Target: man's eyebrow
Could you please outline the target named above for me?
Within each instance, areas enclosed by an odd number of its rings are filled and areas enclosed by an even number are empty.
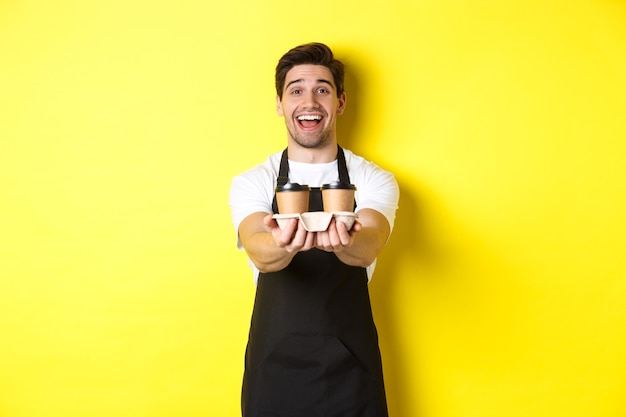
[[[333,86],[332,82],[326,79],[319,79],[315,81],[318,83],[327,84],[332,87],[334,87]],[[292,85],[293,84],[304,82],[304,79],[297,79],[289,82],[285,87],[285,89]]]

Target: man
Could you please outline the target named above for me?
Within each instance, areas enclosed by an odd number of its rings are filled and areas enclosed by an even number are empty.
[[[344,112],[346,97],[343,86],[344,68],[325,44],[311,43],[293,48],[280,59],[276,69],[277,113],[284,118],[287,131],[287,149],[272,155],[263,163],[234,178],[230,194],[233,221],[238,234],[238,247],[245,249],[255,276],[257,289],[246,355],[242,397],[242,413],[244,417],[278,416],[283,417],[310,416],[387,417],[387,410],[378,340],[369,302],[368,283],[374,270],[376,258],[391,233],[399,196],[398,186],[392,174],[338,146],[336,134],[336,118]],[[356,186],[355,203],[358,220],[349,231],[343,223],[332,220],[327,230],[309,233],[298,219],[292,219],[281,229],[273,218],[277,210],[274,192],[279,179],[311,186],[309,211],[323,210],[320,186],[343,178]]]

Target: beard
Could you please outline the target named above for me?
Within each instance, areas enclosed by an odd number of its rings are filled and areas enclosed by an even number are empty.
[[[331,141],[331,136],[330,131],[325,130],[321,132],[317,133],[313,135],[299,135],[289,129],[288,129],[290,137],[300,146],[304,148],[311,149],[322,148]]]
[[[311,149],[323,148],[326,145],[332,141],[333,133],[331,129],[327,127],[322,128],[320,131],[312,132],[298,132],[297,128],[295,125],[298,122],[294,122],[294,125],[286,124],[287,130],[290,138],[300,146],[304,148]]]

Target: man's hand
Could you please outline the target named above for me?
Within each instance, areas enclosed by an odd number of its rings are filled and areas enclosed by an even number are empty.
[[[271,213],[257,212],[245,218],[239,226],[239,238],[249,257],[260,272],[272,272],[281,270],[287,266],[298,252],[313,249],[315,242],[315,234],[306,231],[298,219],[291,219],[282,231]]]
[[[290,219],[283,230],[279,227],[276,221],[270,213],[264,217],[263,222],[270,232],[277,247],[283,248],[289,253],[311,250],[314,246],[315,240],[315,233],[306,231],[301,221],[297,219]]]
[[[361,230],[361,224],[356,220],[349,232],[344,222],[336,221],[334,217],[331,221],[327,230],[322,232],[317,232],[315,247],[325,251],[338,253],[349,247],[354,243],[355,235],[357,233]]]
[[[366,267],[372,264],[388,238],[390,231],[389,224],[384,216],[380,213],[374,210],[366,208],[358,211],[358,218],[350,231],[347,230],[344,223],[333,218],[327,231],[317,233],[315,246],[323,251],[334,252],[338,259],[346,264],[354,266]]]

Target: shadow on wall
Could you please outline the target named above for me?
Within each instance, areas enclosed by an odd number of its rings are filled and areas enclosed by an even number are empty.
[[[346,69],[344,81],[344,85],[347,98],[346,103],[346,107],[343,114],[339,118],[337,125],[337,137],[340,145],[347,149],[354,150],[353,147],[358,145],[358,138],[353,137],[359,125],[358,120],[359,106],[359,83],[358,78],[355,73]]]
[[[405,358],[401,349],[401,339],[416,326],[410,321],[411,317],[399,317],[394,306],[394,295],[402,291],[402,276],[407,277],[406,270],[403,275],[401,269],[402,259],[413,259],[419,251],[417,239],[421,234],[421,219],[416,198],[412,190],[406,184],[400,183],[400,199],[394,228],[391,238],[379,257],[376,271],[370,287],[371,297],[383,355],[383,363],[389,410],[397,417],[408,417],[419,415],[415,405],[420,403],[419,390],[414,379],[408,373],[406,364],[416,358]],[[408,274],[409,278],[415,278],[412,274]]]

